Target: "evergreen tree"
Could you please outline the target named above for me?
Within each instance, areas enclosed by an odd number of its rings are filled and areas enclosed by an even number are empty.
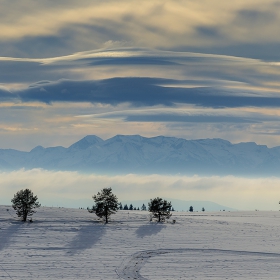
[[[146,211],[147,209],[145,204],[143,204],[141,208],[142,211]]]
[[[166,202],[168,201],[161,199],[163,198],[156,197],[158,198],[151,199],[149,203],[148,204],[148,209],[153,215],[153,217],[158,218],[158,222],[163,221],[166,219],[169,219],[172,215],[170,212],[170,211],[172,207],[171,202]]]
[[[112,193],[112,189],[110,188],[103,188],[100,193],[99,191],[96,196],[94,194],[93,199],[95,203],[96,204],[92,206],[92,209],[87,208],[89,212],[92,213],[94,212],[97,216],[101,218],[105,218],[105,222],[108,223],[108,219],[110,215],[115,214],[118,209],[118,200],[116,196]]]
[[[12,202],[12,206],[16,212],[17,216],[22,218],[22,221],[26,221],[28,216],[32,216],[32,215],[37,212],[33,209],[40,207],[41,205],[37,200],[37,196],[34,196],[32,191],[28,189],[24,189],[26,190],[21,190],[16,193],[11,201]]]
[[[189,211],[192,212],[193,212],[193,206],[190,206]]]
[[[123,207],[121,201],[119,204],[119,210],[123,210]]]
[[[128,210],[128,207],[126,203],[123,208],[123,210]]]
[[[203,206],[202,209],[203,213],[205,210],[205,208]]]
[[[133,205],[131,204],[130,203],[129,210],[133,210]]]
[[[173,207],[172,207],[171,211],[175,211]]]
[[[140,210],[138,206],[137,210],[139,211]]]

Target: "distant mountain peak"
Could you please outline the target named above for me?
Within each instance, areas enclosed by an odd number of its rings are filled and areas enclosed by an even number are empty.
[[[75,149],[84,150],[93,145],[99,144],[103,142],[104,142],[104,140],[97,136],[93,135],[88,135],[86,136],[77,142],[73,144],[68,148],[71,149]]]
[[[124,142],[122,143],[131,142],[140,142],[144,140],[145,138],[146,140],[146,138],[139,135],[117,135],[113,137],[106,140],[107,143],[118,142]]]
[[[45,148],[39,145],[37,146],[30,151],[32,152],[36,152],[40,151],[45,150]]]
[[[233,145],[230,141],[219,138],[206,138],[208,139],[203,139],[193,140],[198,142],[201,143],[210,144],[208,143],[216,144],[218,143],[228,145]]]

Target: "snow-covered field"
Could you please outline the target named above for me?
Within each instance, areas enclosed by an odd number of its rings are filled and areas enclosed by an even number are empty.
[[[174,212],[172,219],[176,219],[176,224],[168,223],[158,224],[148,220],[148,212],[134,211],[120,211],[112,217],[111,223],[106,225],[98,221],[95,215],[81,209],[51,208],[41,207],[33,217],[33,223],[21,223],[15,216],[14,210],[9,206],[0,206],[0,279],[129,279],[240,279],[280,279],[280,212],[236,212],[194,213]]]

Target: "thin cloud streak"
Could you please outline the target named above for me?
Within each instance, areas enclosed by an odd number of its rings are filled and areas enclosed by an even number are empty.
[[[213,87],[191,87],[189,88],[176,86],[172,87],[170,86],[166,87],[161,85],[168,84],[176,84],[176,80],[170,80],[150,78],[131,78],[114,78],[105,80],[91,81],[75,81],[61,80],[57,82],[41,82],[33,85],[25,89],[14,92],[15,96],[11,98],[18,97],[21,101],[26,102],[35,101],[47,103],[58,102],[86,102],[116,105],[123,103],[131,103],[134,107],[145,106],[153,106],[157,105],[172,106],[176,104],[190,104],[205,107],[220,108],[227,107],[231,108],[252,106],[255,107],[280,107],[280,98],[276,93],[255,91],[246,91],[235,89],[228,89],[224,87],[217,88]],[[7,98],[7,94],[3,94],[3,98]]]
[[[280,116],[268,110],[264,112],[251,112],[246,110],[235,109],[229,110],[228,108],[224,109],[218,109],[204,108],[202,109],[189,106],[177,106],[174,108],[168,108],[164,107],[152,108],[147,107],[139,109],[140,108],[117,110],[110,112],[88,115],[78,115],[77,118],[90,122],[91,121],[96,121],[99,119],[117,119],[129,122],[179,122],[194,123],[233,123],[237,124],[242,123],[249,123],[278,122],[280,121]]]

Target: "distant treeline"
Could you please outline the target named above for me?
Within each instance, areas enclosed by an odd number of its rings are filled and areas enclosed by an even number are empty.
[[[128,204],[125,204],[124,207],[120,201],[119,206],[119,210],[136,210],[147,211],[147,207],[143,202],[143,206],[142,204],[141,208],[137,207],[134,207],[133,204],[130,204],[128,207]],[[172,206],[171,211],[175,211],[173,207]]]

